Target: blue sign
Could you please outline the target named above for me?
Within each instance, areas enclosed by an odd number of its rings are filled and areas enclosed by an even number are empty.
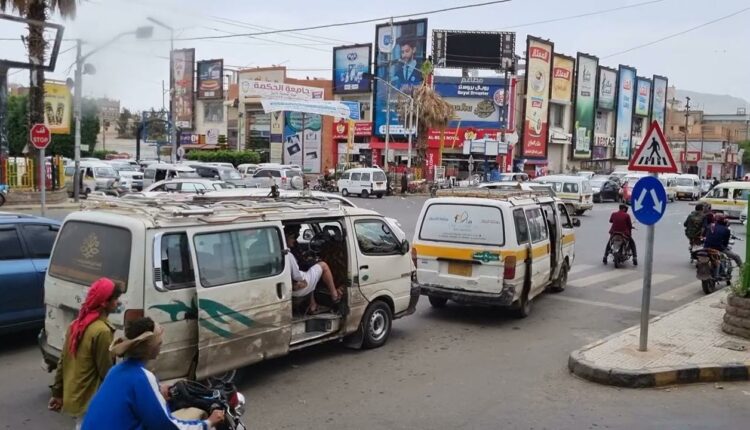
[[[334,56],[333,93],[365,93],[370,92],[370,80],[364,77],[364,74],[370,72],[371,56],[372,44],[363,45],[347,46],[334,48]]]
[[[447,102],[454,107],[454,116],[447,126],[452,127],[505,128],[504,101],[505,96],[504,79],[496,78],[434,76],[434,89]]]
[[[634,187],[631,196],[631,204],[635,218],[641,223],[645,225],[652,225],[658,222],[662,217],[666,209],[667,199],[667,195],[664,187],[657,177],[645,176],[639,180]]]

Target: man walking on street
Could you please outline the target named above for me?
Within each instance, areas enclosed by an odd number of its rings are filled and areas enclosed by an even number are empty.
[[[77,317],[69,326],[56,370],[54,382],[50,387],[53,392],[47,408],[54,411],[61,411],[76,418],[76,429],[80,429],[89,404],[113,364],[113,358],[109,351],[109,347],[113,340],[114,327],[107,320],[109,314],[115,312],[120,305],[119,298],[122,293],[109,278],[101,278],[92,284]]]

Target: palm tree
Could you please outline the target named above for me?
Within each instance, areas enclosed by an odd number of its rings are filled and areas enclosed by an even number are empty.
[[[7,11],[16,12],[22,17],[43,22],[47,20],[47,12],[57,13],[64,18],[74,18],[77,6],[76,0],[0,0],[0,11]],[[29,105],[29,124],[44,123],[44,71],[40,69],[31,69],[30,74]],[[44,64],[44,58],[48,43],[44,39],[43,28],[36,26],[30,26],[28,36],[26,40],[30,61],[40,64]]]

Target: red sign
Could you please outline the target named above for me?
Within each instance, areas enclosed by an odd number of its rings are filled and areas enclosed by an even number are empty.
[[[486,138],[499,140],[500,136],[500,129],[470,128],[472,127],[465,128],[447,128],[444,133],[444,146],[447,148],[462,148],[464,140],[470,140]],[[430,129],[428,136],[428,147],[439,147],[440,143],[441,131],[438,129]]]
[[[553,78],[558,78],[566,80],[570,80],[571,76],[571,74],[570,70],[564,68],[558,67],[553,69]]]
[[[333,133],[333,139],[348,139],[348,123],[346,120],[342,120],[335,123]],[[355,137],[372,136],[372,122],[355,122],[355,128],[354,133]]]
[[[653,121],[650,126],[642,142],[635,152],[629,163],[628,170],[664,173],[677,173],[677,167],[670,150],[667,142],[657,121]]]
[[[37,149],[41,150],[46,148],[49,144],[51,140],[51,134],[49,129],[46,125],[42,124],[36,124],[31,127],[30,133],[30,140],[33,146]]]
[[[530,49],[529,56],[530,58],[539,59],[546,62],[549,62],[549,56],[550,52],[547,50],[537,47],[533,47]]]

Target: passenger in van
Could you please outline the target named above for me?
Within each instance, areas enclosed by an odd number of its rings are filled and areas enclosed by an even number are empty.
[[[120,305],[119,298],[123,292],[109,279],[101,278],[92,284],[77,317],[69,326],[57,368],[53,385],[49,386],[53,392],[47,408],[54,411],[61,411],[76,418],[76,429],[80,429],[81,424],[91,401],[114,362],[108,349],[113,339],[114,328],[107,319],[110,313],[114,313]]]
[[[287,261],[291,268],[293,287],[292,295],[295,308],[306,307],[306,313],[311,314],[319,313],[319,307],[314,296],[315,289],[318,283],[321,279],[329,290],[333,303],[339,303],[343,295],[343,288],[335,286],[333,276],[328,264],[322,261],[316,263],[305,271],[300,270],[298,261],[293,253],[289,252],[286,257]],[[300,231],[300,225],[288,225],[284,227],[287,246],[291,249],[297,247],[297,241]]]

